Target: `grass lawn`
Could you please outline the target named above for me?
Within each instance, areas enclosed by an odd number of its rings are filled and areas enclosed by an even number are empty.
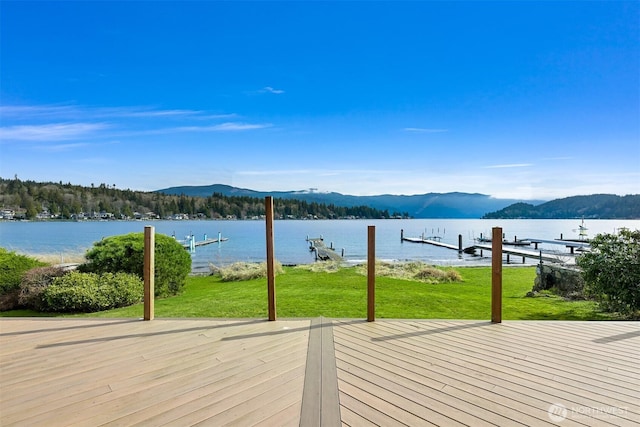
[[[491,267],[486,267],[456,268],[463,278],[463,283],[439,284],[427,284],[413,281],[382,277],[376,278],[376,318],[465,319],[490,320]],[[332,273],[312,272],[292,267],[285,267],[285,272],[276,277],[277,317],[282,318],[323,316],[333,318],[366,318],[366,276],[358,274],[354,268],[344,268]],[[257,318],[267,318],[266,278],[240,282],[221,282],[219,278],[210,276],[189,277],[183,295],[155,301],[155,317]],[[595,303],[588,301],[569,301],[553,296],[525,297],[526,293],[532,289],[535,276],[535,267],[504,267],[503,272],[503,320],[603,320],[612,319],[611,315],[599,311]],[[141,317],[143,313],[142,304],[103,312],[81,315],[88,317]],[[24,310],[1,313],[5,316],[33,316],[42,314]]]

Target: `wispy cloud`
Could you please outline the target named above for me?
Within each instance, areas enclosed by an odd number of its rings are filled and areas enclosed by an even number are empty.
[[[61,152],[74,150],[80,148],[86,147],[92,145],[87,143],[70,143],[68,144],[41,145],[34,147],[34,149],[47,152]]]
[[[212,114],[208,111],[185,109],[165,109],[149,106],[94,107],[63,104],[53,104],[51,105],[8,105],[0,106],[0,115],[6,118],[10,118],[24,120],[65,118],[70,119],[76,119],[81,118],[85,120],[92,119],[117,118],[183,118],[206,119],[219,119],[224,118],[237,117],[237,114]]]
[[[213,132],[236,131],[241,131],[261,129],[272,127],[272,124],[267,123],[265,124],[257,124],[237,122],[227,122],[219,124],[208,126],[192,126],[172,128],[166,130],[173,131],[202,132]]]
[[[448,129],[427,128],[408,127],[403,129],[403,131],[407,132],[416,133],[437,133],[448,132]]]
[[[285,93],[285,91],[280,89],[274,89],[273,87],[267,86],[263,88],[258,92],[262,93],[281,94]]]
[[[77,139],[106,129],[110,126],[104,123],[56,123],[54,124],[32,125],[21,125],[4,127],[0,127],[0,140],[27,141],[56,141]]]
[[[505,164],[493,165],[485,166],[484,169],[492,169],[511,168],[519,168],[530,167],[534,165],[530,163],[519,163],[517,164]]]

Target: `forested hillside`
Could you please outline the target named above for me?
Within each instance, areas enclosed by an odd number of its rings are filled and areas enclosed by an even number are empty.
[[[264,199],[244,196],[226,196],[214,193],[207,197],[195,197],[118,189],[113,185],[102,183],[96,186],[86,187],[65,183],[22,181],[16,177],[12,179],[0,179],[0,218],[9,219],[115,219],[186,219],[190,218],[233,219],[247,219],[259,217],[265,213]],[[290,219],[317,218],[335,219],[340,218],[388,218],[392,216],[388,211],[382,211],[365,206],[345,207],[288,199],[274,198],[274,209],[276,218]]]
[[[560,219],[569,218],[612,219],[640,219],[640,195],[632,195],[620,196],[609,194],[596,194],[587,196],[576,196],[553,200],[539,205],[534,205],[526,203],[516,203],[498,211],[486,214],[483,218],[491,219],[504,218]]]

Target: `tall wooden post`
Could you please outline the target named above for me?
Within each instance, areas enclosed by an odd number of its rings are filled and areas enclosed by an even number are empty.
[[[145,226],[144,231],[144,254],[143,269],[144,291],[144,320],[148,321],[154,319],[154,283],[155,255],[154,257],[155,245],[155,228],[152,226]]]
[[[270,195],[265,198],[266,222],[266,242],[267,264],[267,275],[268,297],[268,321],[276,321],[276,306],[275,283],[275,269],[274,246],[274,241],[273,224],[274,218],[273,199]]]
[[[368,246],[367,269],[368,273],[367,280],[367,321],[371,322],[375,321],[375,248],[375,226],[368,226]]]
[[[494,227],[492,237],[492,284],[491,303],[492,307],[491,312],[491,323],[501,323],[502,319],[502,229],[499,227]]]

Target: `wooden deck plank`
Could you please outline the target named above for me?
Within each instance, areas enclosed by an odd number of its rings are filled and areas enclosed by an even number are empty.
[[[422,388],[430,389],[430,393],[440,395],[442,399],[452,406],[456,406],[455,399],[460,392],[473,391],[477,394],[483,396],[482,402],[464,401],[471,403],[471,408],[475,404],[480,407],[491,407],[493,411],[517,420],[531,421],[530,425],[543,423],[546,418],[547,405],[539,412],[538,419],[530,415],[536,413],[536,409],[530,405],[518,402],[520,394],[504,396],[494,392],[495,385],[488,382],[486,376],[482,373],[467,372],[466,376],[460,375],[445,363],[439,363],[435,360],[427,361],[420,352],[406,357],[400,349],[386,349],[378,347],[374,350],[367,347],[366,343],[356,343],[354,336],[346,339],[346,344],[354,343],[350,350],[340,345],[340,353],[351,354],[362,359],[362,364],[372,363],[368,358],[375,354],[376,359],[373,363],[379,369],[384,369],[395,375],[397,383],[407,383],[401,379],[406,378],[409,384],[413,382],[418,382]],[[463,407],[469,406],[458,401],[457,405]],[[474,381],[474,374],[478,377]]]
[[[535,409],[526,405],[519,405],[510,398],[500,399],[500,395],[495,396],[491,393],[481,399],[476,399],[474,394],[467,391],[476,391],[477,394],[479,389],[450,379],[456,386],[444,384],[436,388],[428,385],[432,376],[438,376],[437,372],[422,371],[417,367],[413,369],[405,369],[399,364],[395,366],[391,363],[381,360],[370,368],[374,372],[385,377],[385,381],[392,381],[401,387],[397,391],[407,390],[407,394],[413,395],[417,399],[425,404],[430,401],[429,407],[433,409],[437,408],[450,415],[455,414],[455,419],[474,425],[481,425],[485,420],[490,424],[503,425],[507,423],[515,425],[519,423],[526,425],[543,424],[546,416],[546,411],[541,411],[537,418],[530,415]],[[360,361],[363,366],[371,362],[363,358],[357,358],[357,352],[348,357],[348,349],[341,349],[341,358],[352,359],[354,363]],[[347,364],[349,371],[357,371],[361,369],[352,364]],[[458,408],[465,408],[461,412]],[[488,390],[480,389],[485,392]]]
[[[533,366],[524,359],[519,359],[517,364],[513,365],[514,358],[499,354],[483,345],[470,345],[454,338],[453,331],[447,331],[448,337],[444,337],[439,334],[429,335],[430,345],[434,344],[446,347],[450,353],[471,364],[478,364],[487,370],[493,367],[501,370],[504,375],[510,375],[525,381],[534,381],[542,386],[554,388],[561,384],[564,389],[574,393],[573,398],[582,399],[586,398],[599,403],[608,396],[608,391],[597,387],[587,386],[569,387],[564,382],[564,370],[544,369]],[[636,404],[636,400],[632,397],[627,396],[623,401],[630,405]],[[487,340],[491,339],[492,332],[482,336]],[[422,348],[423,344],[414,339],[416,346]],[[495,364],[496,360],[501,361],[501,364]],[[499,328],[503,325],[494,325]],[[564,392],[565,398],[568,393]]]
[[[611,358],[584,358],[584,351],[572,351],[561,345],[550,345],[536,344],[545,338],[542,336],[527,340],[515,338],[509,340],[508,346],[504,344],[499,337],[480,337],[468,330],[462,330],[451,336],[449,340],[462,346],[483,347],[493,355],[507,362],[515,358],[522,360],[522,364],[540,372],[545,372],[546,367],[550,369],[549,377],[568,384],[579,383],[584,383],[586,387],[593,386],[600,389],[616,392],[622,392],[634,399],[640,399],[640,381],[628,376],[614,374],[609,372],[606,376],[600,375],[597,380],[590,378],[589,373],[599,376],[611,361]],[[557,371],[561,372],[559,377]]]
[[[567,413],[561,425],[640,426],[640,322],[561,322],[507,321],[495,326],[485,322],[446,320],[379,320],[375,322],[331,319],[309,320],[304,319],[270,322],[253,319],[157,319],[149,323],[134,319],[15,319],[0,319],[0,426],[187,425],[319,425],[303,422],[303,399],[322,412],[331,411],[339,417],[320,425],[453,425],[457,424],[540,425],[554,424],[548,413],[557,405],[564,405]]]
[[[455,353],[451,354],[452,349],[447,340],[452,335],[461,331],[467,332],[481,330],[461,322],[454,322],[459,329],[452,329],[441,322],[428,322],[429,330],[416,330],[415,325],[403,327],[399,327],[397,322],[376,322],[375,326],[356,326],[336,327],[334,333],[338,337],[349,330],[354,329],[345,341],[354,342],[366,335],[374,349],[360,349],[360,351],[370,354],[379,347],[377,343],[392,342],[395,350],[402,349],[408,353],[407,360],[411,362],[411,357],[416,357],[421,363],[425,362],[424,354],[432,358],[426,360],[428,364],[433,364],[445,372],[454,372],[466,380],[476,378],[476,385],[481,385],[481,381],[490,381],[489,387],[503,387],[495,390],[508,398],[509,394],[526,397],[524,402],[535,407],[537,412],[546,411],[553,402],[560,402],[572,395],[563,391],[564,386],[561,382],[555,383],[555,387],[542,383],[535,375],[510,377],[511,372],[500,366],[478,364],[473,357],[466,359],[469,353],[472,355],[478,345],[469,345],[470,349],[453,348]],[[618,405],[625,407],[616,418],[621,424],[638,421],[633,411],[635,406],[624,404],[624,396],[615,393],[599,399],[602,403],[595,402],[595,408],[614,408]],[[564,400],[566,406],[587,407],[591,402],[582,398],[576,402]],[[502,339],[508,342],[510,334],[502,334]],[[434,346],[434,341],[441,340],[435,336],[447,336]],[[398,340],[383,339],[391,337],[399,337]],[[378,329],[379,334],[370,333]],[[515,365],[521,362],[514,359]],[[583,419],[587,415],[579,414]],[[578,395],[583,392],[578,390]],[[533,395],[534,399],[529,401]],[[540,407],[541,402],[544,406]]]

